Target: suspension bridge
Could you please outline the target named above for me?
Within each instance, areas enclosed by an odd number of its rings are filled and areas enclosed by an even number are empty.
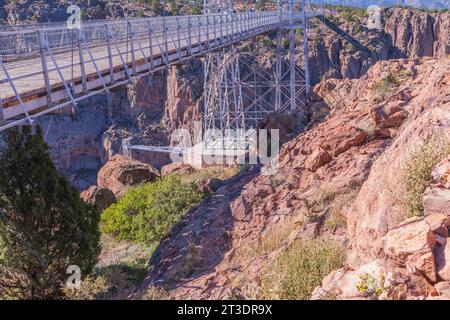
[[[201,57],[204,65],[203,122],[204,138],[199,153],[205,153],[204,144],[221,142],[219,148],[225,155],[242,137],[228,137],[226,132],[242,132],[256,128],[257,122],[272,112],[298,109],[310,84],[308,54],[308,33],[309,23],[312,18],[319,17],[326,26],[358,48],[358,43],[324,17],[324,8],[311,4],[311,0],[278,0],[276,10],[262,11],[235,12],[232,0],[205,0],[202,15],[168,16],[141,19],[82,22],[78,28],[71,28],[65,23],[56,23],[13,26],[0,26],[0,131],[16,126],[32,124],[38,117],[59,112],[73,112],[80,101],[99,94],[109,94],[112,89],[128,84],[134,79],[152,75],[156,72],[196,57]],[[254,57],[244,55],[237,49],[240,43],[270,32],[276,32],[275,55],[275,66],[273,75],[252,64]],[[124,143],[124,151],[137,150],[183,154],[187,150],[181,147],[132,145],[128,138]],[[301,50],[302,70],[297,64],[298,46]],[[302,43],[295,39],[298,32],[302,35]],[[241,70],[245,66],[251,73],[244,74]],[[266,99],[269,94],[274,96],[273,102]],[[287,39],[289,44],[287,51],[283,42]]]

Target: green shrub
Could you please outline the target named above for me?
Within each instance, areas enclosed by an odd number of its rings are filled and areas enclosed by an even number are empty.
[[[444,139],[434,136],[424,143],[418,150],[413,153],[404,168],[400,180],[404,194],[401,202],[404,213],[406,217],[422,216],[424,209],[423,198],[425,190],[430,184],[432,180],[432,171],[434,167],[448,155],[450,154],[450,142]]]
[[[372,86],[372,90],[373,90],[378,93],[384,95],[392,92],[399,87],[400,83],[400,81],[396,75],[389,74],[388,76],[383,78]]]
[[[360,280],[356,285],[357,290],[365,296],[373,300],[377,300],[383,293],[388,292],[389,288],[385,286],[385,280],[384,276],[378,277],[368,273],[358,275]]]
[[[182,183],[180,177],[174,176],[168,176],[163,179],[133,188],[126,193],[124,197],[103,212],[101,222],[101,230],[106,233],[111,234],[119,240],[130,240],[135,242],[144,243],[149,246],[155,246],[168,232],[173,225],[194,206],[200,203],[207,194],[198,191],[198,185],[194,182]]]
[[[0,173],[0,299],[59,299],[63,294],[62,290],[67,278],[67,268],[71,265],[79,266],[82,274],[88,274],[96,264],[100,250],[98,226],[101,214],[96,207],[84,203],[80,198],[78,190],[71,186],[67,179],[59,175],[48,152],[48,147],[44,140],[41,129],[38,125],[34,134],[29,126],[25,126],[20,130],[15,128],[6,133],[7,148],[0,155],[1,168]]]
[[[312,240],[308,241],[297,241],[285,252],[279,255],[274,264],[269,266],[262,276],[263,298],[270,299],[305,300],[310,298],[311,294],[315,287],[321,284],[322,279],[332,271],[341,267],[345,259],[345,253],[343,248],[334,242],[322,240]]]

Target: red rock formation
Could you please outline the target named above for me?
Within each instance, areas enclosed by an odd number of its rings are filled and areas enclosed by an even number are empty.
[[[424,199],[424,215],[437,214],[442,213],[440,214],[450,215],[450,158],[447,158],[439,164],[434,169],[432,173],[433,179],[433,183],[429,186],[425,192]]]
[[[399,190],[397,178],[410,154],[414,150],[437,132],[444,135],[449,133],[450,121],[448,117],[450,106],[448,98],[450,87],[446,85],[449,74],[449,59],[439,61],[431,60],[416,66],[417,76],[409,76],[398,90],[407,92],[412,97],[405,108],[411,115],[400,129],[396,138],[391,145],[375,163],[368,180],[363,186],[357,198],[348,211],[348,233],[352,248],[350,260],[356,265],[367,262],[382,255],[382,247],[381,238],[388,230],[394,226],[395,221],[401,210],[393,190]],[[383,62],[375,66],[373,70],[388,63]],[[397,62],[390,62],[391,66]],[[393,94],[393,98],[399,94]]]
[[[157,178],[159,175],[158,171],[151,166],[132,159],[127,158],[122,155],[118,154],[110,159],[100,170],[98,174],[97,184],[101,188],[106,188],[112,191],[116,197],[122,196],[127,189],[131,186],[151,181]]]
[[[108,207],[113,203],[116,202],[116,198],[112,191],[106,188],[100,188],[97,186],[92,186],[80,194],[81,199],[82,199],[87,203],[92,204],[96,204],[101,211]]]
[[[189,165],[184,163],[180,163],[176,162],[175,163],[171,163],[162,167],[160,171],[161,171],[161,175],[162,177],[166,176],[170,174],[183,174],[192,172],[195,170]]]
[[[166,129],[170,132],[176,129],[184,128],[193,133],[194,125],[194,121],[201,121],[201,108],[199,98],[202,89],[201,70],[201,66],[199,60],[195,60],[190,63],[181,67],[175,66],[170,68],[167,77],[167,100],[165,103],[165,110],[163,122]]]
[[[413,10],[402,8],[394,8],[388,10],[386,13],[387,16],[384,30],[392,40],[392,44],[403,56],[412,58],[428,56],[438,58],[444,57],[450,53],[450,45],[448,40],[450,37],[449,24],[450,26],[450,13],[447,12],[438,14],[424,11]]]
[[[355,297],[354,285],[358,275],[377,259],[387,259],[386,263],[376,268],[388,274],[393,273],[392,282],[406,290],[404,296],[434,296],[438,293],[431,284],[441,280],[439,270],[446,270],[445,264],[435,265],[436,250],[442,242],[439,237],[444,236],[448,219],[435,217],[410,222],[396,228],[397,201],[392,192],[392,186],[399,188],[396,180],[404,163],[415,147],[436,132],[445,133],[450,126],[450,107],[448,79],[450,59],[438,60],[398,60],[377,63],[361,80],[330,80],[314,89],[312,109],[328,100],[331,92],[347,97],[329,108],[332,112],[324,121],[283,145],[279,158],[279,165],[273,176],[260,175],[247,182],[242,189],[229,189],[236,193],[235,199],[216,197],[214,201],[227,221],[227,241],[217,242],[215,247],[222,257],[209,260],[211,236],[207,230],[217,230],[222,222],[216,221],[206,206],[200,206],[163,242],[152,260],[152,270],[147,284],[157,281],[166,282],[173,287],[172,296],[176,298],[223,298],[231,296],[238,278],[245,278],[247,284],[258,286],[261,270],[267,261],[267,255],[243,259],[238,252],[244,248],[257,245],[265,233],[282,227],[291,218],[303,222],[311,213],[327,216],[329,206],[319,196],[324,193],[334,200],[345,199],[341,210],[346,214],[349,243],[349,265],[328,283],[345,283],[347,292],[343,297]],[[201,274],[191,270],[190,280],[181,280],[177,275],[188,243],[195,243],[199,261],[204,261]],[[377,116],[372,112],[376,95],[373,84],[390,74],[395,74],[401,83],[377,106],[381,111]],[[385,123],[390,116],[403,111],[408,112],[408,117],[399,122]],[[313,229],[293,226],[294,238],[303,238],[298,232],[304,232],[307,238]],[[320,234],[343,241],[340,235],[321,227]],[[190,232],[206,220],[208,225],[200,233]],[[182,256],[172,261],[173,254]],[[374,133],[389,130],[381,135]],[[397,129],[386,128],[394,125]],[[232,183],[226,188],[234,188]]]

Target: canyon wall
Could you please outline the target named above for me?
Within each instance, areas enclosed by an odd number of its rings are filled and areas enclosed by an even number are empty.
[[[203,68],[200,60],[196,59],[179,66],[170,67],[167,71],[134,81],[128,86],[114,90],[109,101],[102,95],[80,104],[74,119],[70,115],[44,116],[39,121],[44,129],[48,128],[47,140],[55,162],[62,173],[66,174],[81,189],[86,188],[95,178],[95,172],[115,154],[121,151],[122,140],[132,137],[132,143],[150,145],[169,145],[171,132],[175,129],[182,127],[192,130],[194,121],[201,120],[201,112],[203,88]],[[385,30],[381,32],[365,29],[364,20],[348,21],[338,15],[335,22],[364,45],[370,47],[375,53],[371,55],[358,51],[316,20],[315,32],[310,35],[310,55],[311,77],[313,84],[329,78],[360,78],[377,61],[405,55],[413,57],[433,56],[439,58],[449,54],[449,13],[430,13],[407,9],[396,8],[385,11]],[[273,47],[262,42],[243,42],[242,47],[252,46],[256,55],[251,63],[258,63],[267,73],[273,73],[274,66]],[[133,152],[132,157],[153,165],[158,168],[170,161],[167,155],[144,152]],[[265,98],[265,103],[271,104],[274,100],[274,94],[268,94]],[[242,66],[243,75],[249,71],[250,65]],[[302,55],[300,51],[296,61],[302,66]],[[26,6],[27,1],[22,1],[21,5]],[[48,7],[53,8],[51,3],[47,3]]]
[[[310,61],[313,83],[317,83],[324,78],[348,78],[355,79],[363,76],[373,64],[380,60],[403,58],[418,58],[425,57],[442,58],[450,54],[450,12],[437,13],[403,8],[391,8],[383,11],[383,27],[381,31],[366,29],[366,16],[356,16],[349,20],[341,15],[335,16],[333,20],[340,28],[351,35],[375,54],[371,55],[358,51],[345,41],[316,21],[315,28],[320,28],[310,36]]]

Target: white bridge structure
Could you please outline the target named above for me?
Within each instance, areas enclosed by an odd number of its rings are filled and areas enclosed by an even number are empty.
[[[0,26],[0,131],[19,125],[33,124],[35,118],[63,110],[74,109],[80,101],[101,93],[108,93],[112,89],[127,84],[134,78],[152,75],[158,71],[195,57],[204,57],[205,75],[204,98],[204,119],[205,141],[214,140],[210,132],[224,132],[230,129],[249,129],[266,114],[277,110],[296,109],[301,100],[300,96],[309,86],[308,45],[307,37],[308,19],[324,14],[307,0],[280,0],[275,11],[235,12],[232,0],[205,1],[202,15],[153,17],[143,19],[82,22],[80,29],[69,29],[65,23],[57,23],[13,26]],[[264,84],[252,82],[248,79],[242,79],[239,69],[245,59],[237,48],[240,42],[271,31],[277,31],[276,50],[276,70],[273,75],[268,75]],[[303,41],[304,69],[300,70],[295,61],[296,50],[295,33],[299,29],[303,34]],[[245,89],[253,86],[268,87],[244,103]],[[275,90],[275,103],[270,106],[264,105],[264,97],[269,90]],[[289,42],[288,59],[281,43],[287,33]],[[172,149],[159,147],[158,152],[172,152]]]

